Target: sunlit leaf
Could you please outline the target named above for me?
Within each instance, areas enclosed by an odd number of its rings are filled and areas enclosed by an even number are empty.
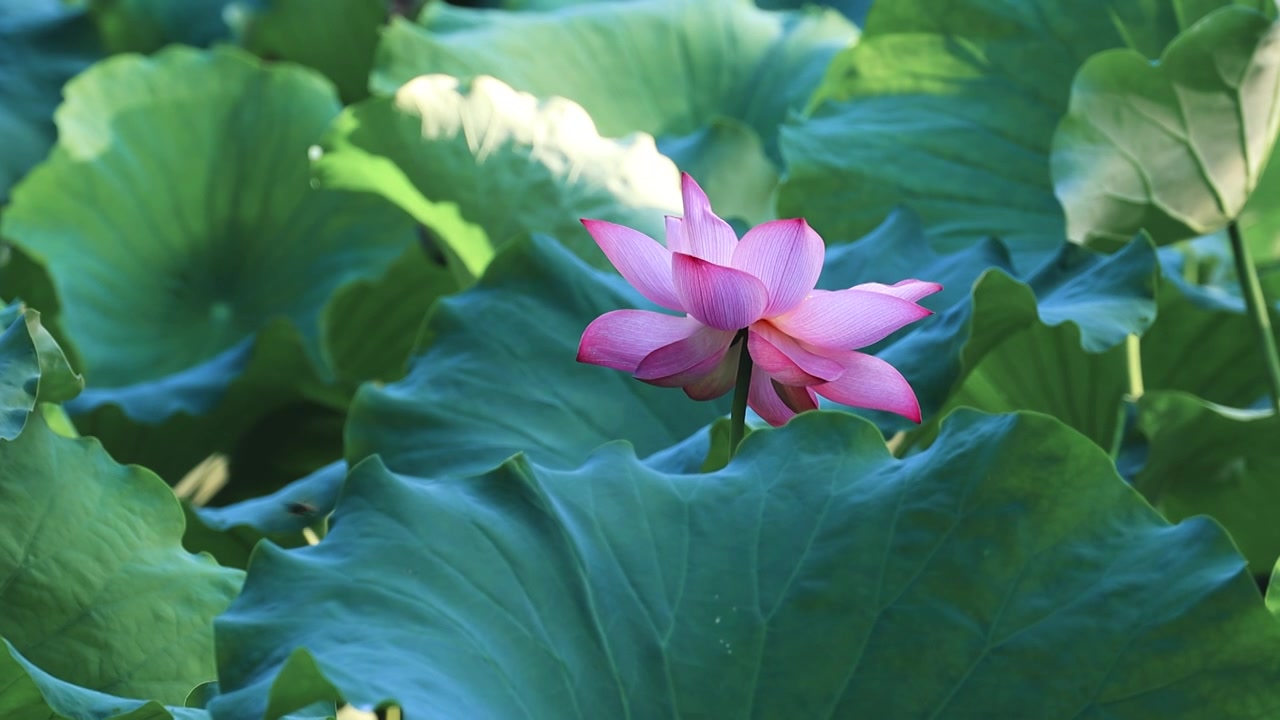
[[[1052,168],[1056,193],[1065,208],[1068,235],[1072,240],[1113,247],[1129,240],[1137,230],[1146,229],[1159,244],[1215,232],[1238,216],[1262,174],[1280,129],[1280,32],[1265,15],[1243,7],[1226,7],[1209,15],[1172,41],[1156,65],[1135,50],[1119,49],[1097,54],[1082,66],[1073,83],[1069,110],[1053,140]]]

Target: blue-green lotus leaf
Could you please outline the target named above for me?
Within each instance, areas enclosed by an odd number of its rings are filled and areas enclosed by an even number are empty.
[[[232,443],[265,412],[298,395],[313,397],[328,374],[323,346],[321,312],[336,290],[354,281],[379,277],[415,241],[411,219],[376,195],[311,188],[308,150],[341,109],[331,84],[312,71],[292,65],[264,65],[245,52],[229,48],[206,51],[174,47],[150,57],[122,56],[103,61],[71,82],[57,117],[61,135],[51,157],[22,182],[4,214],[0,231],[47,270],[58,299],[60,329],[75,349],[89,389],[71,409],[123,459],[145,463],[173,481],[211,452]]]
[[[424,329],[428,344],[403,380],[383,386],[364,385],[353,400],[346,432],[347,459],[352,465],[375,452],[399,472],[429,466],[442,475],[469,474],[489,469],[521,450],[539,462],[551,465],[576,465],[598,445],[617,439],[629,439],[645,455],[666,449],[728,411],[728,397],[714,402],[693,402],[680,391],[646,385],[624,373],[576,362],[577,346],[583,330],[596,317],[611,310],[651,306],[614,273],[593,269],[552,239],[536,236],[512,242],[499,254],[477,285],[466,292],[438,301]]]
[[[204,47],[231,37],[231,29],[225,20],[225,12],[231,0],[184,0],[177,2],[166,0],[88,0],[88,5],[99,29],[104,44],[109,51],[117,53],[139,52],[148,53],[174,43]]]
[[[610,443],[574,469],[551,469],[520,457],[478,477],[396,476],[374,458],[353,469],[326,540],[300,552],[261,547],[240,598],[217,622],[222,693],[208,706],[214,718],[271,717],[335,691],[360,707],[395,701],[409,717],[1034,717],[1038,718],[1265,717],[1280,709],[1280,624],[1267,612],[1239,555],[1219,525],[1200,517],[1171,527],[1116,475],[1109,458],[1090,441],[1043,415],[988,416],[967,410],[953,415],[930,451],[895,461],[872,424],[842,413],[805,413],[783,428],[754,432],[728,467],[711,475],[669,474],[637,460],[629,444]]]
[[[44,158],[56,140],[56,129],[52,120],[53,113],[59,102],[62,85],[102,55],[94,27],[83,9],[73,9],[54,1],[30,3],[31,7],[0,8],[0,98],[0,143],[5,149],[0,155],[0,204],[7,202],[11,189],[27,172]]]
[[[782,128],[781,145],[789,173],[778,195],[781,216],[805,216],[823,235],[857,237],[872,229],[893,205],[906,204],[921,214],[933,242],[941,249],[955,249],[992,235],[1007,242],[1021,270],[1029,270],[1054,251],[1065,236],[1064,214],[1056,198],[1049,166],[1051,141],[1059,120],[1066,114],[1072,82],[1078,68],[1091,56],[1106,49],[1132,47],[1146,57],[1157,58],[1168,42],[1182,30],[1231,0],[1019,0],[972,0],[940,6],[935,0],[886,0],[872,6],[860,43],[835,59],[811,103],[812,115]],[[1244,0],[1238,4],[1274,14],[1268,0]]]

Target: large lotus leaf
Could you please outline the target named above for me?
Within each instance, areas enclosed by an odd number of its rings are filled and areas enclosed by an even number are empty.
[[[1263,397],[1267,391],[1267,370],[1263,354],[1256,341],[1256,331],[1240,299],[1189,284],[1176,274],[1167,273],[1160,284],[1158,315],[1155,323],[1141,338],[1141,356],[1145,386],[1152,389],[1184,391],[1214,403],[1236,407],[1246,407]],[[1272,308],[1272,324],[1280,325],[1280,313]]]
[[[101,51],[95,30],[84,11],[64,7],[55,2],[22,12],[0,10],[0,107],[0,145],[5,149],[0,155],[0,205],[8,200],[10,188],[46,155],[56,138],[56,130],[52,118],[63,85],[97,58]]]
[[[294,676],[294,704],[325,697],[324,678],[357,706],[396,701],[410,717],[1034,717],[1038,718],[1265,717],[1280,709],[1280,625],[1267,611],[1225,532],[1204,517],[1170,526],[1117,477],[1107,456],[1086,439],[1042,415],[988,416],[967,410],[952,416],[932,449],[903,461],[892,458],[874,426],[843,413],[806,413],[784,428],[754,432],[728,467],[712,475],[667,474],[638,461],[625,442],[602,447],[577,470],[552,470],[521,458],[469,479],[421,479],[392,474],[375,458],[352,470],[327,540],[316,547],[287,552],[265,545],[254,558],[243,594],[217,623],[222,694],[208,706],[215,718],[261,717],[283,664],[299,665],[294,648],[307,647],[319,673]]]
[[[1049,166],[1051,139],[1060,118],[1066,114],[1072,80],[1085,59],[1108,48],[1129,47],[1155,58],[1178,32],[1230,0],[1019,0],[978,0],[940,5],[936,0],[893,0],[874,4],[859,44],[836,59],[814,98],[812,117],[783,127],[780,144],[789,170],[779,195],[779,214],[804,216],[825,235],[856,237],[868,231],[895,204],[904,203],[919,211],[939,248],[955,248],[993,234],[1008,242],[1022,268],[1055,249],[1065,234],[1062,210],[1054,195]],[[1238,4],[1273,13],[1267,0],[1243,0]]]
[[[1280,260],[1280,162],[1275,162],[1278,148],[1273,148],[1272,156],[1237,219],[1240,232],[1249,244],[1253,256],[1258,263],[1267,264]]]
[[[303,532],[306,528],[323,527],[324,520],[332,511],[347,473],[347,465],[340,461],[326,466],[272,493],[220,507],[187,507],[187,528],[183,540],[184,547],[193,552],[209,552],[223,566],[245,568],[255,547],[264,537],[280,547],[297,547],[305,544]]]
[[[1093,407],[1098,392],[1108,399],[1114,396],[1115,381],[1095,387],[1089,378],[1110,367],[1115,350],[1130,333],[1141,333],[1151,326],[1156,313],[1155,288],[1158,275],[1156,252],[1148,242],[1134,242],[1110,257],[1073,245],[1063,245],[1057,255],[1020,283],[999,268],[987,272],[973,288],[971,302],[956,304],[878,354],[899,369],[914,387],[926,418],[940,419],[945,407],[981,401],[993,410],[1034,409],[1059,414],[1109,447],[1118,409]],[[877,423],[889,430],[911,430],[914,426],[894,416],[876,414]]]
[[[803,8],[808,5],[817,5],[831,7],[839,11],[860,27],[864,22],[870,9],[874,3],[874,0],[822,0],[814,3],[807,0],[756,0],[756,4],[761,8],[774,10]]]
[[[668,157],[683,171],[699,179],[699,184],[711,199],[718,215],[752,226],[777,218],[774,212],[775,195],[779,179],[779,168],[767,155],[758,134],[743,122],[725,117],[716,117],[700,130],[682,137],[664,139],[660,147],[661,152]]]
[[[368,96],[367,86],[381,27],[386,21],[389,9],[387,0],[243,0],[231,3],[228,11],[233,28],[242,46],[265,58],[295,62],[317,69],[333,81],[346,104]]]
[[[1071,240],[1111,247],[1127,241],[1141,228],[1162,244],[1220,230],[1240,213],[1266,166],[1280,126],[1280,33],[1263,14],[1238,6],[1217,10],[1175,39],[1155,66],[1135,50],[1115,49],[1091,57],[1081,68],[1073,84],[1069,110],[1053,139],[1052,170],[1056,193],[1064,207]]]
[[[26,660],[62,680],[96,691],[181,705],[194,685],[214,678],[212,620],[239,590],[240,572],[216,566],[209,558],[190,555],[182,549],[183,515],[176,499],[161,480],[143,468],[117,465],[94,439],[69,439],[52,433],[37,413],[17,438],[0,447],[0,608],[0,633]]]
[[[185,474],[213,452],[233,453],[250,433],[274,413],[308,402],[330,409],[346,408],[352,390],[344,386],[324,384],[317,375],[296,328],[282,318],[262,329],[252,341],[241,344],[213,362],[149,384],[120,389],[88,389],[68,405],[82,434],[98,437],[118,461],[144,465],[171,483],[179,481]],[[236,475],[229,478],[231,493],[263,494],[300,476],[288,469],[265,485],[259,476],[246,488]],[[163,422],[148,420],[154,417],[164,418]],[[270,458],[258,457],[259,464]]]
[[[961,351],[959,380],[921,434],[926,438],[936,431],[936,420],[956,407],[970,407],[989,412],[1035,411],[1054,416],[1110,452],[1117,450],[1123,425],[1123,398],[1128,385],[1124,344],[1093,352],[1085,349],[1081,326],[1072,320],[1050,325],[1037,311],[1037,299],[1032,289],[1003,273],[994,272],[984,277],[973,291],[970,337]],[[1135,320],[1134,329],[1139,330],[1151,321],[1153,313]],[[1137,300],[1134,304],[1142,303],[1152,311],[1154,303]],[[1086,323],[1098,321],[1099,317],[1080,319]]]
[[[23,310],[17,306],[11,306],[0,312],[0,324],[7,327],[0,335],[0,439],[11,440],[18,436],[38,402],[60,402],[75,396],[83,385],[82,378],[74,373],[61,349],[40,323],[40,314],[32,310]]]
[[[942,290],[923,299],[921,304],[938,314],[968,299],[974,283],[983,272],[992,267],[1012,271],[1007,249],[999,241],[990,240],[976,244],[961,251],[947,254],[938,253],[929,244],[919,217],[909,210],[897,208],[875,230],[854,242],[828,245],[822,274],[818,282],[819,289],[838,290],[866,282],[894,283],[903,279],[914,278],[942,284]]]
[[[1243,410],[1221,406],[1179,391],[1151,391],[1139,399],[1138,429],[1149,441],[1147,460],[1134,482],[1155,507],[1172,520],[1208,513],[1225,526],[1256,574],[1268,573],[1280,557],[1280,528],[1275,521],[1274,510],[1280,502],[1280,446],[1275,442],[1280,433],[1280,421],[1271,410]]]
[[[419,246],[411,246],[380,278],[357,280],[339,289],[326,305],[322,315],[322,347],[327,365],[339,381],[354,383],[370,380],[388,382],[402,378],[428,310],[437,299],[458,289],[457,280],[443,262],[436,262]]]
[[[111,52],[122,53],[133,52],[150,53],[172,43],[179,43],[203,47],[230,37],[231,31],[224,19],[225,11],[231,0],[88,0],[88,5],[98,26],[103,42]]]
[[[566,97],[584,106],[604,136],[619,137],[639,130],[657,137],[659,149],[677,156],[693,141],[700,142],[700,180],[706,180],[713,204],[733,208],[743,197],[720,192],[734,188],[735,175],[741,168],[740,152],[751,145],[737,132],[707,134],[724,117],[757,134],[766,159],[780,163],[775,133],[789,112],[802,109],[834,55],[857,39],[857,29],[835,11],[810,7],[800,11],[774,12],[757,9],[749,0],[638,0],[624,3],[596,3],[528,12],[464,9],[437,2],[428,7],[417,24],[393,21],[380,45],[370,88],[388,94],[407,81],[425,73],[443,73],[460,77],[495,76],[516,89],[541,97]]]
[[[331,87],[312,71],[288,65],[264,66],[247,54],[226,47],[207,52],[173,47],[151,58],[124,56],[104,61],[71,82],[57,117],[61,135],[51,157],[18,186],[0,227],[4,235],[46,265],[60,298],[62,327],[75,344],[91,387],[110,388],[132,385],[184,371],[238,345],[274,316],[288,316],[311,341],[318,335],[317,313],[334,289],[353,279],[379,274],[413,239],[407,218],[373,195],[310,190],[307,150],[340,109]]]
[[[502,243],[525,232],[545,232],[562,239],[581,255],[607,266],[607,261],[578,221],[583,217],[605,219],[646,230],[651,236],[662,237],[662,214],[680,212],[679,176],[675,166],[658,152],[650,138],[639,134],[621,142],[597,136],[591,117],[577,104],[557,97],[543,101],[488,77],[478,77],[464,88],[456,78],[435,75],[416,78],[399,89],[393,97],[372,98],[343,112],[326,138],[316,170],[322,186],[379,193],[398,204],[435,233],[443,247],[472,275],[479,275]]]
[[[427,322],[428,349],[414,360],[405,379],[385,386],[364,385],[352,403],[346,432],[347,460],[352,464],[376,452],[397,472],[426,466],[443,476],[475,473],[492,468],[513,454],[525,450],[537,463],[574,466],[597,446],[615,439],[629,439],[643,455],[665,449],[728,411],[728,397],[716,402],[694,402],[677,389],[658,388],[639,382],[626,373],[576,362],[577,345],[584,329],[595,317],[615,309],[650,306],[616,274],[592,269],[553,240],[536,236],[509,243],[474,289],[437,302]]]
[[[821,0],[817,1],[805,0],[756,0],[755,4],[762,9],[773,10],[793,10],[811,6],[830,7],[839,11],[855,23],[862,25],[873,0]],[[493,6],[516,10],[549,10],[594,3],[613,2],[617,0],[483,0],[479,2],[465,3],[472,6]]]
[[[48,720],[66,718],[83,720],[207,720],[209,715],[205,710],[175,706],[165,706],[153,700],[122,698],[75,685],[56,678],[30,663],[6,642],[0,649],[0,693],[0,717],[17,720]]]

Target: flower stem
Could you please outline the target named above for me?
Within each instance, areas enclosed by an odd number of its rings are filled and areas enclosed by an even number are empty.
[[[1270,321],[1269,306],[1263,293],[1254,262],[1242,237],[1237,223],[1233,221],[1227,227],[1237,271],[1238,279],[1248,312],[1254,322],[1267,366],[1271,387],[1272,407],[1280,414],[1280,362]]]
[[[739,334],[741,345],[734,395],[731,411],[730,425],[729,458],[734,457],[745,433],[745,421],[749,389],[752,370],[752,360],[749,353],[746,332]]]

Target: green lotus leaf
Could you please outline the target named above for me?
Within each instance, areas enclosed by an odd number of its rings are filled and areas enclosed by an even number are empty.
[[[1162,244],[1218,231],[1239,215],[1264,170],[1280,127],[1280,32],[1265,15],[1243,7],[1225,7],[1207,16],[1171,42],[1156,65],[1135,50],[1119,49],[1097,54],[1081,67],[1073,84],[1069,110],[1053,140],[1052,167],[1055,189],[1065,211],[1069,238],[1109,248],[1127,241],[1141,228]]]
[[[563,97],[582,105],[605,137],[621,137],[637,131],[656,136],[659,150],[687,161],[690,143],[697,143],[699,180],[706,182],[713,205],[736,209],[745,201],[736,175],[742,168],[743,131],[753,131],[765,156],[748,161],[753,166],[766,157],[781,168],[776,132],[786,115],[803,107],[835,54],[857,40],[857,28],[833,10],[808,7],[801,11],[773,12],[758,9],[748,0],[709,0],[693,3],[676,0],[640,0],[622,3],[593,3],[525,12],[466,9],[435,2],[425,10],[418,23],[397,20],[387,27],[370,81],[373,92],[389,94],[418,75],[440,73],[464,78],[488,75],[540,98]],[[721,118],[737,122],[732,132],[722,131]],[[752,221],[768,208],[750,208]]]
[[[499,254],[475,288],[436,303],[424,329],[426,352],[415,358],[405,379],[390,385],[363,385],[351,405],[346,433],[346,458],[351,465],[376,452],[394,469],[433,467],[441,475],[471,474],[492,468],[521,450],[537,461],[549,465],[576,465],[597,446],[615,439],[629,439],[643,455],[671,447],[728,410],[729,397],[713,402],[694,402],[678,390],[649,386],[624,373],[576,362],[577,346],[583,330],[593,319],[611,310],[651,306],[614,273],[592,269],[551,238],[536,236],[512,242]]]
[[[104,61],[70,83],[57,117],[62,135],[50,159],[23,181],[3,219],[3,234],[47,267],[61,302],[61,323],[79,351],[89,383],[100,388],[128,386],[186,370],[238,344],[277,314],[293,319],[308,340],[318,336],[317,314],[333,290],[350,280],[379,274],[413,241],[407,220],[376,196],[309,189],[307,149],[340,110],[331,87],[321,77],[295,66],[262,66],[249,55],[226,47],[211,52],[172,47],[152,58],[125,56]]]
[[[1165,273],[1158,290],[1158,313],[1156,321],[1141,338],[1141,358],[1145,387],[1162,390],[1177,390],[1192,394],[1212,403],[1235,407],[1248,407],[1267,393],[1267,370],[1263,354],[1256,341],[1256,331],[1241,299],[1190,284],[1175,271]],[[1272,324],[1280,325],[1280,313],[1272,308]]]
[[[968,410],[952,415],[932,449],[903,461],[892,459],[873,425],[843,413],[806,413],[783,428],[752,433],[730,466],[712,475],[667,474],[639,461],[625,442],[601,447],[580,468],[552,470],[520,457],[472,479],[422,479],[392,474],[375,458],[353,469],[325,542],[288,553],[265,545],[253,559],[244,593],[217,622],[222,693],[208,706],[215,718],[261,717],[279,690],[281,668],[307,649],[318,674],[355,705],[397,702],[407,715],[507,717],[1036,717],[1041,718],[1264,717],[1280,708],[1280,625],[1267,611],[1225,532],[1204,517],[1170,526],[1117,477],[1108,457],[1087,439],[1042,415],[988,416]],[[320,678],[296,675],[294,705],[321,697]],[[276,703],[267,719],[290,708]]]
[[[223,18],[231,0],[182,0],[178,3],[167,0],[88,0],[88,5],[97,24],[104,44],[113,53],[149,53],[173,43],[204,47],[229,38],[232,31]]]
[[[404,208],[438,237],[440,245],[468,276],[478,276],[502,244],[523,233],[544,232],[564,240],[576,252],[607,268],[607,261],[579,222],[582,217],[606,219],[647,231],[652,237],[663,237],[662,214],[680,212],[679,175],[674,165],[655,150],[652,139],[639,134],[622,141],[598,137],[590,117],[577,104],[557,97],[543,101],[488,77],[475,78],[465,89],[454,77],[436,75],[414,78],[390,97],[372,98],[343,112],[326,138],[315,170],[322,186],[380,194]]]
[[[1110,257],[1073,245],[1066,245],[1037,271],[1018,281],[1001,268],[987,271],[972,288],[970,302],[957,303],[879,352],[879,356],[899,369],[916,390],[925,417],[933,420],[918,439],[927,439],[950,408],[968,404],[988,411],[1035,410],[1055,415],[1109,449],[1119,428],[1119,403],[1127,382],[1122,346],[1129,333],[1143,333],[1156,317],[1157,256],[1149,242],[1135,242]],[[873,416],[881,426],[891,431],[916,429],[905,421],[882,413]]]
[[[419,246],[412,246],[377,279],[362,279],[345,285],[336,292],[322,312],[322,343],[326,364],[340,381],[355,384],[366,380],[393,381],[403,376],[425,318],[432,304],[440,297],[458,290],[458,281],[443,262],[436,262]]]
[[[122,698],[88,689],[60,680],[28,662],[8,643],[4,642],[0,654],[0,696],[0,712],[6,718],[42,720],[56,718],[75,718],[81,720],[207,720],[210,716],[204,710],[171,706],[167,707],[153,700],[146,700]]]
[[[1249,562],[1254,573],[1268,573],[1280,557],[1280,531],[1270,510],[1280,501],[1280,455],[1275,439],[1280,431],[1280,422],[1272,410],[1240,410],[1211,403],[1184,392],[1159,390],[1145,393],[1138,403],[1138,429],[1149,442],[1146,463],[1133,482],[1163,515],[1173,520],[1206,513],[1223,524]]]
[[[32,310],[23,310],[19,305],[12,305],[0,311],[0,319],[7,328],[0,334],[0,439],[12,440],[19,435],[39,402],[57,402],[71,398],[78,393],[83,384],[82,379],[72,371],[61,349],[40,323],[40,314]]]
[[[868,10],[872,4],[872,0],[843,0],[821,1],[799,0],[756,0],[755,4],[762,9],[773,10],[795,10],[810,6],[830,7],[839,11],[859,26],[864,20]],[[468,4],[472,6],[500,7],[512,10],[554,10],[563,8],[596,3],[613,2],[617,0],[482,0]]]
[[[333,292],[351,281],[379,277],[414,241],[411,219],[376,195],[311,189],[308,149],[340,111],[332,86],[314,72],[290,65],[265,66],[246,53],[230,48],[205,51],[174,47],[151,57],[123,56],[104,61],[70,82],[57,117],[62,135],[51,156],[17,187],[0,231],[46,269],[59,300],[61,331],[73,343],[90,388],[70,409],[81,415],[104,413],[86,421],[123,460],[143,461],[172,480],[272,409],[269,397],[299,395],[298,385],[324,378],[321,312]],[[253,365],[259,391],[265,379],[280,385],[234,410],[243,392],[229,389]],[[185,426],[178,439],[191,453],[163,442],[169,421]],[[292,325],[295,338],[265,329],[279,318]],[[141,434],[157,436],[147,443],[112,441]],[[220,415],[203,425],[189,416]]]
[[[742,122],[728,118],[718,117],[690,135],[666,139],[662,145],[662,152],[682,170],[699,179],[699,184],[710,198],[714,198],[716,214],[753,226],[776,218],[774,211],[774,198],[779,179],[779,169],[766,153],[758,134]]]
[[[381,26],[387,21],[389,0],[243,0],[229,3],[230,22],[242,46],[265,58],[295,62],[319,70],[335,84],[344,103],[356,102],[368,95],[367,85]]]
[[[118,389],[96,389],[91,386],[68,405],[82,434],[98,438],[120,462],[143,464],[173,484],[212,453],[232,454],[258,426],[276,413],[311,403],[331,412],[346,407],[352,390],[344,386],[329,384],[319,377],[296,327],[284,319],[276,319],[252,337],[212,361],[155,382]],[[259,478],[245,488],[234,473],[229,479],[230,492],[252,495],[273,490],[300,476],[294,467],[265,483]],[[164,417],[164,422],[149,422],[150,417]],[[337,444],[340,435],[335,432],[331,439]],[[263,464],[268,458],[259,456],[256,463]]]
[[[209,552],[222,566],[246,568],[255,545],[264,538],[281,547],[300,547],[306,543],[303,531],[307,528],[324,528],[327,516],[331,513],[347,472],[346,464],[340,461],[326,466],[270,494],[219,507],[187,507],[187,528],[182,542],[190,552]]]
[[[1178,0],[1152,3],[1145,0],[973,0],[941,7],[933,0],[893,0],[874,4],[859,44],[836,58],[811,103],[812,116],[783,126],[780,143],[789,173],[778,194],[780,216],[804,216],[824,236],[857,237],[872,229],[893,205],[904,204],[921,213],[934,243],[943,250],[956,249],[993,234],[1008,243],[1018,267],[1027,271],[1055,249],[1065,235],[1063,212],[1055,196],[1049,165],[1052,136],[1067,111],[1072,82],[1078,68],[1091,56],[1106,49],[1132,47],[1146,57],[1156,57],[1179,32],[1230,0]],[[1272,2],[1249,0],[1239,4],[1273,14]]]
[[[215,677],[211,619],[225,608],[239,589],[241,574],[185,552],[180,544],[184,527],[181,509],[167,486],[152,473],[136,466],[118,466],[94,439],[70,439],[54,434],[35,413],[19,437],[0,447],[0,604],[0,633],[27,661],[59,679],[95,691],[180,706],[194,686]]]
[[[974,283],[984,271],[994,267],[1012,272],[1009,253],[1002,243],[992,240],[979,243],[956,253],[940,254],[930,246],[919,216],[903,208],[897,208],[872,232],[854,241],[828,245],[822,274],[818,283],[819,289],[838,290],[866,282],[894,283],[906,278],[914,278],[942,284],[942,290],[923,299],[920,303],[936,313],[940,313],[968,300]],[[919,328],[921,322],[907,328]]]
[[[1071,320],[1052,326],[1039,314],[1036,296],[1030,287],[998,271],[985,276],[974,289],[969,338],[960,352],[960,372],[955,386],[921,433],[926,440],[936,431],[937,419],[958,407],[969,407],[991,412],[1030,410],[1052,415],[1080,432],[1109,452],[1117,449],[1123,427],[1123,399],[1128,386],[1124,345],[1116,345],[1097,353],[1085,349],[1081,327]]]
[[[852,21],[860,26],[865,22],[868,12],[874,3],[874,0],[825,0],[817,2],[809,2],[809,0],[756,0],[756,4],[763,9],[777,10],[786,9],[798,9],[810,5],[816,5],[835,8]]]
[[[83,10],[70,9],[57,2],[40,2],[28,7],[0,9],[0,96],[5,100],[0,105],[0,141],[5,149],[0,155],[0,204],[7,202],[11,187],[46,155],[56,139],[56,129],[51,118],[60,98],[60,89],[69,79],[93,62],[101,53],[95,29]]]

